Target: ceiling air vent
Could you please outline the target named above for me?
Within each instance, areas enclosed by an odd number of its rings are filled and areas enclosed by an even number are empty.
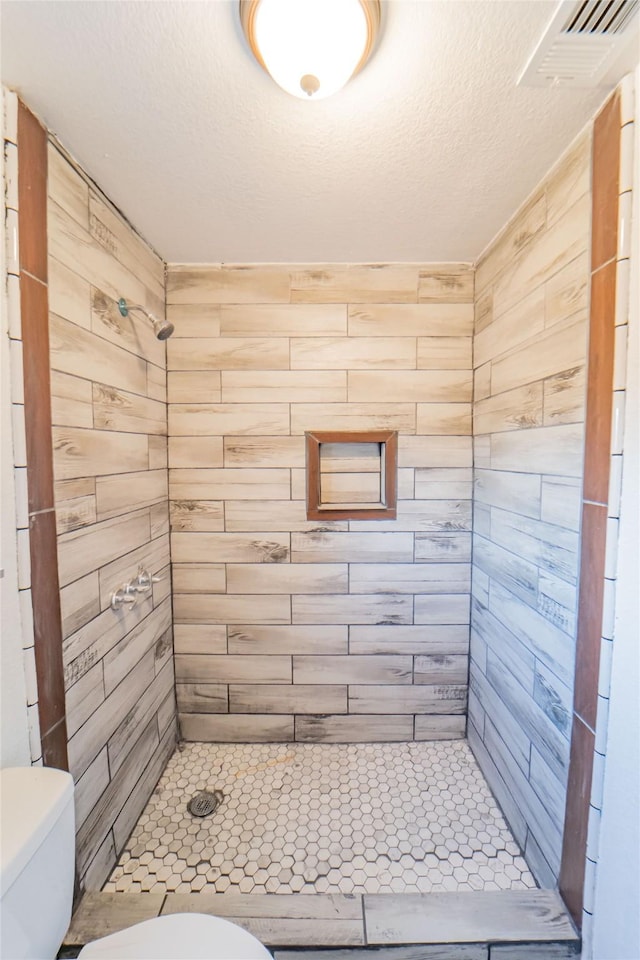
[[[540,87],[595,87],[602,83],[614,83],[621,78],[608,76],[630,45],[638,43],[638,14],[640,0],[569,0],[560,4],[518,81],[518,85]]]

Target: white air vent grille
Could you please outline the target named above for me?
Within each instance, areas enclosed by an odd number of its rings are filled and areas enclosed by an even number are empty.
[[[557,86],[572,87],[596,87],[602,82],[615,83],[620,77],[611,78],[608,74],[613,66],[618,64],[622,54],[629,49],[631,44],[638,43],[638,12],[640,8],[640,0],[577,0],[569,0],[561,3],[518,81],[519,85],[541,87]]]
[[[562,32],[573,34],[617,34],[623,32],[637,12],[640,5],[640,0],[584,0],[572,14],[565,24]]]

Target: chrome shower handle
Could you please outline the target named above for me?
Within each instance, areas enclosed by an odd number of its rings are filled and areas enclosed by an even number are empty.
[[[114,610],[118,610],[128,605],[133,607],[137,601],[137,593],[131,584],[125,584],[114,592],[111,596],[110,606]]]
[[[153,584],[162,580],[163,578],[151,574],[146,568],[139,567],[137,576],[132,585],[136,592],[145,593],[151,590]]]

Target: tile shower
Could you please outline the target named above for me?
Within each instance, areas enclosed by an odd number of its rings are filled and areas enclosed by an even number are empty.
[[[586,353],[591,131],[584,133],[477,264],[168,266],[166,312],[177,330],[167,349],[117,315],[119,295],[162,313],[165,296],[163,265],[54,142],[49,145],[49,283],[54,461],[69,758],[77,786],[78,862],[81,887],[121,892],[381,893],[524,889],[557,882],[569,754]],[[391,521],[310,522],[305,515],[304,430],[396,429],[399,435],[398,518]],[[162,578],[143,602],[114,618],[108,598],[141,564]],[[210,819],[197,821],[185,812],[189,796],[201,788],[221,789],[226,799]],[[174,753],[179,722],[184,741]]]

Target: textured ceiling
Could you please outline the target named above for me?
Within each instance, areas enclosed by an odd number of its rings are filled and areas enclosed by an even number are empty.
[[[40,116],[166,260],[188,262],[442,261],[475,259],[593,113],[607,90],[531,89],[516,87],[516,79],[556,7],[555,2],[520,0],[392,0],[384,5],[383,32],[378,50],[363,72],[338,95],[320,102],[302,102],[282,92],[253,61],[240,30],[236,0],[143,2],[90,0],[6,0],[2,5],[2,76]]]

